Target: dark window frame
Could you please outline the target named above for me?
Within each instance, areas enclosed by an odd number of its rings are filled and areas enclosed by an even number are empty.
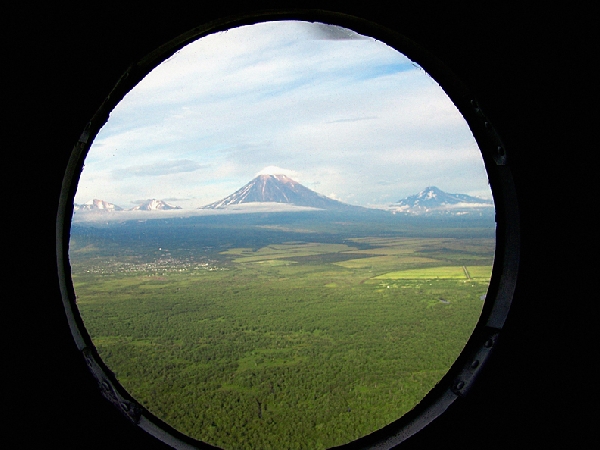
[[[314,21],[345,27],[384,42],[415,61],[438,82],[465,118],[480,148],[494,198],[496,211],[496,249],[492,277],[481,316],[467,344],[448,372],[414,409],[384,428],[348,444],[335,448],[344,449],[367,448],[390,449],[417,433],[442,414],[456,401],[467,394],[479,375],[497,343],[510,308],[516,286],[520,251],[520,237],[518,205],[506,148],[477,101],[462,82],[438,59],[418,44],[396,32],[370,21],[345,14],[319,10],[286,10],[261,12],[224,18],[201,25],[164,44],[143,58],[129,66],[84,129],[71,154],[63,180],[56,225],[56,248],[60,287],[69,326],[77,347],[82,354],[105,397],[119,409],[124,416],[161,441],[179,449],[216,448],[182,434],[150,413],[128,394],[99,356],[77,310],[68,257],[69,239],[74,196],[85,157],[95,136],[107,120],[110,112],[145,75],[184,46],[206,35],[244,25],[273,20],[297,20]]]

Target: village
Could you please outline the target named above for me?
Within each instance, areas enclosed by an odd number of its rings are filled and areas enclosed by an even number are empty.
[[[168,256],[159,258],[151,262],[129,262],[122,259],[113,258],[101,260],[94,264],[89,260],[85,267],[77,267],[76,272],[81,273],[99,274],[134,273],[142,273],[150,276],[165,275],[169,273],[184,272],[191,272],[199,270],[211,271],[222,270],[228,270],[227,268],[217,265],[217,261],[202,256],[200,262],[191,257],[181,259]]]

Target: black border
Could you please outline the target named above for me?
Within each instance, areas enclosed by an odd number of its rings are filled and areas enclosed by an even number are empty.
[[[597,91],[597,14],[592,2],[503,2],[483,0],[477,2],[312,0],[190,1],[171,0],[155,6],[133,0],[71,3],[23,2],[7,4],[3,10],[3,119],[2,126],[3,209],[2,376],[3,433],[0,439],[6,448],[26,449],[56,447],[66,450],[165,450],[169,447],[124,418],[102,395],[73,340],[62,303],[56,264],[56,217],[65,167],[82,130],[129,64],[199,24],[259,8],[280,7],[327,8],[367,19],[407,36],[437,56],[469,87],[507,145],[520,215],[521,254],[515,298],[492,355],[468,394],[419,433],[401,443],[402,450],[542,448],[597,448],[596,368],[598,319],[595,209],[597,205],[597,104],[592,94]]]
[[[77,311],[68,260],[68,241],[74,194],[85,156],[94,137],[106,121],[111,110],[148,72],[185,45],[205,35],[237,26],[272,20],[300,20],[315,21],[343,26],[380,40],[395,48],[423,67],[443,88],[467,121],[480,147],[495,200],[497,225],[496,238],[496,254],[491,282],[481,318],[467,345],[451,368],[438,384],[414,409],[392,424],[358,440],[336,448],[343,449],[373,448],[382,450],[392,448],[422,429],[446,411],[454,401],[466,395],[485,364],[498,338],[507,316],[516,286],[520,251],[519,215],[514,185],[509,165],[509,153],[476,99],[449,69],[423,48],[408,38],[372,22],[350,15],[320,10],[267,10],[213,21],[193,29],[168,42],[129,66],[84,130],[72,152],[64,178],[57,217],[57,257],[61,290],[70,328],[77,346],[98,383],[102,393],[126,417],[149,433],[175,448],[216,448],[185,436],[144,409],[125,391],[99,357]]]

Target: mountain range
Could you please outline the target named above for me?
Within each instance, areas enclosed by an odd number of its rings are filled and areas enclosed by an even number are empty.
[[[238,210],[242,207],[249,212],[256,209],[279,211],[292,209],[312,209],[338,211],[367,211],[371,209],[358,206],[350,205],[315,192],[287,176],[270,174],[272,175],[259,175],[235,192],[220,200],[198,208],[200,210],[220,210],[224,212]],[[494,211],[493,201],[462,194],[449,194],[434,186],[429,186],[417,194],[409,196],[390,205],[386,209],[394,214],[425,215],[442,215],[487,214]],[[103,200],[94,199],[84,204],[74,204],[74,211],[124,211],[123,208]],[[127,211],[144,211],[181,210],[181,206],[175,206],[161,200],[149,199]]]
[[[74,204],[74,211],[125,211],[125,209],[107,201],[97,199],[93,199],[83,204]],[[153,199],[149,199],[144,201],[138,205],[128,210],[129,211],[145,211],[164,210],[183,209],[179,206],[175,206],[167,203],[165,201]]]
[[[174,206],[162,200],[150,199],[145,201],[137,206],[131,209],[135,211],[140,210],[145,211],[164,210],[183,209],[179,206]]]
[[[116,205],[103,200],[94,199],[82,204],[74,204],[74,211],[123,211],[124,209]]]

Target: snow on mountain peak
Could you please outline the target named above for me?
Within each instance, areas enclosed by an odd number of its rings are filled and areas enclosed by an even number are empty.
[[[292,204],[297,206],[324,209],[343,209],[362,208],[345,204],[341,202],[324,196],[307,188],[290,177],[286,174],[260,174],[255,178],[232,194],[220,200],[200,208],[202,209],[221,209],[236,205],[250,203],[277,203]]]
[[[161,200],[154,199],[150,199],[131,209],[134,210],[142,210],[149,211],[162,210],[181,209],[181,207],[172,205],[165,202]]]
[[[123,209],[118,206],[100,199],[94,199],[88,201],[82,205],[74,204],[74,211],[96,211],[100,210],[111,211],[119,211]]]
[[[464,209],[466,210],[483,209],[487,210],[493,207],[493,202],[489,200],[474,197],[464,194],[453,194],[447,193],[434,186],[428,186],[416,195],[409,196],[395,203],[394,208],[397,212],[405,212],[415,214],[428,213],[434,211],[443,212],[447,212],[451,210],[458,214],[458,210]]]

